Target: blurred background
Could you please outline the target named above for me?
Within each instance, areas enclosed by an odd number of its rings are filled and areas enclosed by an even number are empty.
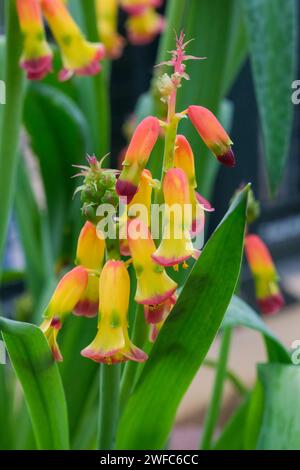
[[[281,278],[281,284],[287,307],[277,316],[265,320],[289,349],[294,339],[300,339],[299,321],[300,317],[300,105],[293,107],[293,125],[288,157],[280,187],[275,197],[270,198],[267,181],[262,131],[249,54],[244,53],[238,71],[226,93],[227,105],[231,119],[230,127],[237,163],[235,169],[217,168],[214,177],[214,182],[210,191],[203,187],[204,194],[208,196],[216,210],[209,218],[207,237],[210,235],[226,211],[233,194],[242,183],[251,182],[255,194],[261,205],[261,216],[252,230],[259,234],[271,250]],[[117,167],[119,156],[127,142],[124,124],[134,115],[138,115],[141,102],[148,92],[153,78],[153,68],[157,61],[160,36],[144,47],[127,44],[121,57],[111,63],[111,77],[109,85],[109,98],[111,110],[110,146],[112,164]],[[32,217],[21,219],[22,201],[18,199],[10,220],[9,233],[6,245],[0,291],[1,310],[6,316],[27,319],[32,318],[32,300],[28,292],[28,270],[32,273],[32,269],[38,271],[38,267],[28,265],[28,242],[25,225],[31,223]],[[210,367],[204,367],[196,378],[183,402],[178,415],[178,425],[170,443],[173,448],[191,448],[197,446],[198,432],[211,391],[213,372]],[[255,364],[264,358],[263,346],[260,337],[249,330],[236,330],[228,366],[240,376],[245,389],[253,385],[255,378]],[[23,154],[33,193],[41,195],[48,201],[48,191],[56,192],[56,187],[41,189],[41,176],[30,155],[26,157],[26,141],[28,130],[33,140],[36,129],[25,117]],[[224,392],[224,405],[220,420],[224,422],[242,396],[230,383]],[[242,272],[241,289],[243,297],[256,309],[256,304],[252,279],[248,267],[244,263]],[[207,39],[202,37],[201,24],[194,26],[195,40],[188,49],[191,54],[207,56],[206,47]],[[58,265],[69,261],[72,244],[65,252],[63,247],[68,246],[68,224],[63,224],[66,236],[54,258]],[[202,61],[187,68],[193,84],[198,83],[202,88],[201,75],[197,70],[207,67],[206,61]],[[126,13],[119,11],[119,32],[125,36]],[[217,357],[218,339],[207,357],[212,360]],[[205,20],[211,23],[211,31],[219,27],[219,20],[212,17]],[[76,87],[72,84],[70,88],[60,88],[69,98]],[[64,216],[73,218],[72,209],[64,207]],[[3,1],[0,7],[2,33],[4,28]],[[25,103],[25,114],[38,112],[36,107],[28,109]],[[44,214],[43,201],[38,201],[38,210]],[[216,48],[212,60],[219,61],[219,52]],[[50,216],[50,232],[57,229]],[[50,281],[43,294],[45,299],[51,285]],[[294,80],[300,79],[299,64]],[[158,12],[164,14],[168,1]],[[246,37],[245,25],[242,25],[242,37]],[[89,143],[86,148],[91,154],[94,150]],[[53,77],[45,84],[53,87]],[[299,8],[296,23],[300,24]],[[222,0],[210,0],[220,5]],[[80,219],[77,223],[77,233],[81,223]],[[25,181],[19,180],[18,189]],[[32,87],[33,97],[37,89]],[[194,151],[198,153],[198,148],[194,146]],[[21,191],[26,192],[26,184]],[[43,303],[40,299],[40,310]],[[241,3],[236,0],[233,4]]]

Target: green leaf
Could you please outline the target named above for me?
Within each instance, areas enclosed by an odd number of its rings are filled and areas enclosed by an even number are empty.
[[[156,449],[163,448],[170,432],[179,403],[202,363],[219,328],[234,291],[239,274],[243,249],[248,188],[238,195],[226,216],[207,244],[193,269],[171,314],[159,335],[121,419],[117,440],[117,447],[121,449]]]
[[[70,207],[76,182],[71,178],[76,172],[71,164],[83,163],[85,158],[88,138],[88,132],[87,123],[84,116],[76,104],[59,90],[47,85],[39,84],[33,84],[29,89],[25,100],[24,119],[26,127],[31,139],[31,147],[39,159],[49,213],[49,220],[54,254],[57,255],[61,247],[63,228],[67,224],[69,216],[72,212]],[[72,234],[72,227],[67,231]]]
[[[256,93],[261,120],[264,138],[266,162],[268,177],[271,194],[275,193],[281,181],[287,158],[292,127],[293,107],[291,99],[291,85],[295,78],[297,51],[297,7],[296,0],[243,0],[246,24],[248,32],[249,45]]]
[[[54,363],[46,340],[40,329],[33,325],[10,320],[0,317],[0,328],[13,366],[17,376],[22,386],[30,415],[38,448],[41,449],[68,449],[68,425],[67,412],[63,388],[57,365]]]
[[[300,368],[295,366],[290,366],[279,364],[264,364],[258,366],[258,376],[261,382],[264,393],[264,406],[262,419],[262,423],[258,439],[257,449],[262,450],[300,450],[300,405],[299,401],[300,391]]]
[[[233,297],[228,309],[222,325],[224,327],[232,327],[243,326],[258,331],[263,335],[265,340],[269,358],[270,361],[275,362],[280,362],[289,364],[291,363],[290,354],[274,334],[270,330],[257,313],[241,299],[237,297]]]

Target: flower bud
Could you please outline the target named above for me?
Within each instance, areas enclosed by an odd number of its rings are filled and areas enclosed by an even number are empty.
[[[220,162],[226,166],[231,167],[235,166],[235,159],[234,154],[231,148],[232,144],[233,144],[230,138],[213,113],[206,108],[199,106],[190,106],[188,109],[188,115],[191,121],[206,145],[212,152]]]

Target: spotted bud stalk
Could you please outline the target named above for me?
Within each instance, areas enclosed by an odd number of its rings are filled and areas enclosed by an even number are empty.
[[[96,4],[97,24],[101,42],[103,43],[105,47],[106,57],[113,59],[117,59],[121,56],[125,42],[124,38],[118,34],[117,28],[118,18],[118,4],[117,0],[96,0]]]
[[[99,291],[99,296],[100,300],[99,307],[98,333],[92,343],[81,352],[82,356],[91,359],[96,362],[110,364],[132,360],[138,362],[142,362],[147,359],[147,355],[142,351],[131,343],[128,334],[128,311],[130,291],[130,279],[124,262],[109,260],[105,265],[100,276]]]
[[[122,164],[123,168],[116,185],[116,190],[119,196],[127,197],[127,203],[130,203],[133,197],[137,192],[141,177],[141,175],[147,163],[151,153],[158,138],[160,130],[159,122],[157,118],[150,116],[142,121],[137,127],[134,133],[126,153],[125,158]]]
[[[40,4],[39,0],[17,0],[16,6],[21,30],[23,34],[24,40],[23,52],[20,63],[21,67],[26,71],[27,78],[30,80],[42,80],[52,69],[52,52],[46,40]]]
[[[62,357],[57,342],[57,336],[65,316],[73,311],[80,300],[88,284],[88,273],[83,267],[79,266],[70,271],[60,280],[44,313],[44,320],[40,327],[47,339],[52,352],[53,356],[56,361],[61,361]]]
[[[155,262],[164,266],[174,266],[183,262],[194,255],[194,250],[190,235],[190,231],[192,223],[192,215],[190,201],[190,194],[188,180],[186,174],[179,168],[173,168],[167,171],[163,184],[163,190],[165,203],[164,224],[162,240],[157,250],[153,253],[152,257]]]
[[[133,264],[137,279],[137,287],[135,297],[135,301],[140,304],[147,305],[156,305],[160,304],[173,295],[178,285],[168,276],[163,267],[158,265],[153,261],[152,256],[156,248],[148,228],[141,220],[136,219],[128,223],[128,240],[130,252],[133,260]]]
[[[165,26],[165,21],[163,17],[153,8],[146,8],[138,14],[133,15],[129,17],[126,23],[127,31],[129,40],[131,44],[136,45],[144,45],[148,44],[154,40],[156,36],[160,34],[164,30]]]
[[[44,16],[45,16],[54,37],[60,47],[62,58],[64,68],[60,71],[59,78],[62,82],[68,79],[74,74],[81,75],[94,75],[101,71],[100,60],[105,56],[105,49],[102,43],[91,43],[86,40],[78,26],[61,0],[40,0]]]
[[[256,235],[250,234],[246,236],[245,243],[245,250],[250,269],[253,275],[254,279],[257,301],[261,311],[264,314],[275,314],[284,306],[284,300],[278,284],[278,276],[270,253],[265,243]]]
[[[78,238],[76,258],[76,264],[84,267],[91,271],[89,274],[87,287],[73,311],[74,314],[78,316],[92,317],[97,316],[99,300],[99,276],[102,267],[105,251],[105,239],[98,236],[95,225],[88,221],[87,221],[83,227]]]
[[[212,112],[206,108],[201,106],[190,106],[188,109],[188,116],[202,139],[206,145],[223,165],[230,167],[235,167],[235,158],[231,147],[233,143],[228,135]]]

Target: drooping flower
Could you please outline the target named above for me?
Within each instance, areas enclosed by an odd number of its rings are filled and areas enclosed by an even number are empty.
[[[105,248],[105,243],[104,238],[99,238],[95,225],[87,220],[81,231],[78,240],[76,258],[76,264],[81,265],[89,270],[93,270],[96,272],[89,272],[88,284],[79,301],[73,311],[74,315],[81,316],[92,317],[96,315],[98,311],[99,295],[99,279],[97,274],[100,274],[104,258]]]
[[[159,122],[157,118],[150,116],[142,121],[137,127],[134,133],[126,153],[125,158],[122,164],[123,168],[116,185],[116,190],[119,196],[127,197],[127,202],[130,203],[138,188],[140,182],[142,171],[144,170],[154,146],[158,138],[160,130]]]
[[[183,262],[194,255],[194,248],[191,239],[190,231],[192,223],[192,213],[190,205],[189,185],[186,174],[179,168],[171,168],[166,174],[163,183],[163,189],[165,204],[164,223],[162,240],[159,246],[152,256],[155,262],[164,266],[174,266]]]
[[[197,183],[196,182],[195,170],[194,155],[191,147],[185,136],[181,135],[177,135],[175,144],[174,165],[177,168],[181,168],[185,173],[188,179],[190,202],[192,210],[192,224],[190,232],[192,237],[194,237],[204,230],[205,218],[205,211],[211,212],[214,211],[209,202],[202,196],[196,192]]]
[[[140,183],[137,191],[127,208],[127,213],[129,218],[134,218],[138,217],[146,226],[150,227],[151,215],[151,202],[152,190],[154,183],[151,172],[145,168],[141,175]],[[123,256],[130,256],[130,252],[127,237],[127,218],[125,213],[124,220],[120,221],[125,236],[120,241],[120,251]]]
[[[128,14],[133,15],[137,15],[141,13],[146,9],[150,7],[160,7],[162,3],[162,0],[119,0],[121,6]]]
[[[130,16],[127,21],[126,24],[129,41],[134,45],[144,45],[148,44],[154,40],[157,35],[161,33],[164,29],[165,25],[165,21],[163,17],[153,8],[145,8],[141,13]]]
[[[167,274],[163,266],[158,265],[153,261],[152,256],[156,248],[148,228],[140,219],[134,219],[128,223],[128,240],[130,252],[133,260],[133,264],[137,279],[137,287],[135,297],[135,301],[140,304],[147,305],[156,305],[161,304],[167,299],[173,295],[176,290],[177,285]]]
[[[99,307],[98,333],[92,343],[80,353],[85,357],[89,358],[96,362],[100,362],[110,364],[131,360],[139,362],[143,362],[147,359],[147,355],[142,351],[131,343],[128,334],[128,310],[130,291],[130,278],[124,263],[125,262],[109,260],[105,265],[100,276],[99,291],[99,296],[100,300]]]
[[[191,121],[206,145],[212,152],[220,162],[226,166],[231,167],[235,166],[235,158],[231,147],[233,143],[228,135],[212,112],[206,108],[201,106],[190,106],[188,109],[188,115]]]
[[[24,42],[23,51],[20,63],[21,66],[26,72],[28,80],[42,80],[52,69],[52,52],[48,44],[45,36],[45,32],[39,0],[17,0],[17,9],[21,31],[23,32]]]
[[[155,314],[155,308],[152,309],[152,312],[146,310],[146,305],[145,308],[145,315],[147,323],[149,323],[150,327],[149,336],[149,341],[153,343],[155,342],[158,335],[161,329],[174,306],[176,302],[176,296],[174,295],[165,301],[163,305],[160,308],[160,322],[154,321],[149,320],[157,320],[159,316]]]
[[[125,42],[124,38],[119,34],[117,30],[118,14],[118,4],[117,0],[96,0],[97,24],[101,42],[105,45],[106,56],[112,59],[117,59],[121,56]]]
[[[278,276],[270,253],[265,243],[256,235],[250,234],[245,237],[245,250],[250,269],[253,275],[254,279],[257,301],[261,311],[264,314],[275,314],[284,306],[284,300],[278,284]]]
[[[44,320],[40,327],[48,340],[53,356],[56,361],[61,361],[62,357],[57,342],[57,336],[65,316],[73,311],[87,287],[88,281],[88,273],[83,267],[79,266],[70,271],[60,280],[44,313]]]
[[[63,64],[64,68],[60,72],[59,77],[61,81],[69,79],[74,73],[78,75],[95,75],[101,70],[100,61],[105,56],[105,49],[102,43],[92,43],[87,41],[76,23],[73,19],[65,5],[61,0],[40,0],[43,12],[46,18],[53,35],[59,46],[61,51]]]

